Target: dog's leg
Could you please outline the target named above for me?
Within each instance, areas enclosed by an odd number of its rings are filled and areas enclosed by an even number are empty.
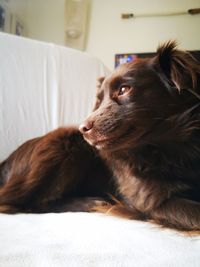
[[[16,206],[2,205],[0,205],[0,213],[13,214],[15,214],[19,212],[22,212],[22,209]]]
[[[93,203],[90,208],[90,211],[95,212],[105,213],[106,214],[122,218],[134,220],[146,221],[146,217],[145,214],[136,209],[137,208],[131,207],[131,208],[123,204],[124,203],[111,196],[111,201],[109,202],[102,201],[102,202]]]
[[[101,197],[76,197],[72,198],[69,198],[63,199],[54,203],[53,204],[48,206],[45,208],[44,209],[45,212],[53,212],[57,213],[64,212],[92,212],[96,211],[97,207],[105,207],[109,208],[111,204],[105,199]],[[43,212],[42,209],[41,212]],[[95,206],[95,210],[94,208]]]
[[[108,209],[112,206],[111,205],[106,199],[99,197],[80,197],[78,198],[68,198],[64,200],[59,200],[54,203],[47,204],[46,206],[44,205],[41,206],[40,209],[32,207],[31,208],[25,207],[25,208],[9,205],[0,205],[0,213],[14,214],[17,213],[21,212],[30,213],[47,213],[51,212],[55,213],[70,212],[97,212],[99,206],[99,212],[101,208]],[[102,214],[102,209],[101,212]]]
[[[153,222],[157,223],[165,227],[167,227],[183,231],[200,231],[200,203],[193,201],[192,201],[185,199],[175,198],[166,201],[157,208],[150,213],[150,216]]]
[[[20,211],[28,210],[30,206],[41,206],[43,199],[57,199],[64,193],[66,194],[72,191],[83,177],[90,162],[87,165],[87,159],[90,159],[91,153],[85,146],[83,139],[77,129],[59,129],[40,138],[26,143],[13,153],[7,161],[8,166],[6,171],[7,175],[5,184],[0,189],[0,211],[3,212],[9,213],[9,206],[11,214],[15,209]]]

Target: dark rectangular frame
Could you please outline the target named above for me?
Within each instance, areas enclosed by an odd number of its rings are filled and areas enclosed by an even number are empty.
[[[115,56],[115,68],[121,64],[136,60],[137,59],[149,57],[152,57],[156,54],[152,52],[148,52],[150,53],[133,53],[117,54]],[[199,61],[200,64],[200,50],[196,50],[194,51],[189,51],[193,56],[195,58]]]

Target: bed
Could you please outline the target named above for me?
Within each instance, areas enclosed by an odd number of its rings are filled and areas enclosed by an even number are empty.
[[[104,214],[78,213],[69,212],[58,214],[22,214],[12,215],[0,214],[0,267],[33,267],[74,266],[134,267],[200,267],[200,236],[186,236],[175,231],[163,229],[149,223],[139,222],[112,217]],[[0,161],[7,157],[15,148],[28,139],[41,135],[60,126],[79,124],[90,112],[94,103],[96,82],[96,78],[107,75],[109,71],[99,60],[88,54],[64,47],[10,35],[0,32]]]

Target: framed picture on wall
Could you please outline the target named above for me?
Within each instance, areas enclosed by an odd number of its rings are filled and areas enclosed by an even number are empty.
[[[129,53],[125,54],[116,54],[115,57],[115,67],[116,67],[122,64],[133,61],[138,60],[139,60],[140,58],[151,57],[156,54],[154,53]]]
[[[3,32],[10,32],[10,13],[8,8],[7,5],[0,3],[0,31]]]
[[[120,65],[128,62],[139,60],[140,58],[151,57],[152,57],[156,54],[152,52],[148,52],[150,53],[134,53],[120,54],[116,54],[115,57],[115,68]],[[197,51],[189,51],[193,56],[195,58],[200,62],[200,51],[196,50]]]
[[[16,35],[20,36],[24,36],[26,35],[26,31],[24,22],[17,16],[14,14],[13,13],[11,20],[11,32]]]

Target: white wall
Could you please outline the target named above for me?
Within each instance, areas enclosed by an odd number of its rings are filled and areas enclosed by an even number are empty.
[[[32,38],[44,41],[51,42],[64,45],[65,43],[65,0],[26,0],[27,4],[27,18],[28,36]]]
[[[26,12],[26,0],[0,0],[0,4],[2,4],[7,8],[7,12],[6,19],[7,25],[5,31],[9,33],[11,32],[12,28],[11,19],[12,19],[11,15],[14,14],[16,15],[24,21],[22,22],[25,22]]]
[[[66,10],[66,6],[67,0],[0,0],[1,1],[6,1],[8,4],[12,13],[14,13],[24,21],[26,26],[26,36],[35,39],[43,41],[56,43],[56,44],[73,46],[81,49],[84,47],[85,39],[83,35],[77,41],[71,40],[66,38],[66,34],[67,24],[68,20],[67,15],[72,16],[76,9],[71,10],[71,13],[67,14]],[[82,16],[82,20],[84,20],[83,15],[87,16],[87,4],[90,0],[84,0],[83,4],[78,5]],[[85,23],[82,27],[82,24],[81,30],[85,30]],[[77,18],[73,21],[77,22],[79,20]],[[71,4],[69,8],[74,8]],[[87,18],[84,19],[87,20]]]
[[[161,17],[138,18],[127,20],[122,20],[120,17],[121,13],[135,13],[172,11],[183,10],[187,10],[191,8],[196,8],[200,7],[200,0],[114,0],[92,0],[91,16],[90,21],[90,26],[87,47],[87,52],[99,57],[111,70],[114,66],[114,54],[118,53],[147,52],[153,52],[159,43],[171,39],[176,39],[180,43],[182,48],[190,50],[200,50],[200,15],[193,16],[188,15]]]
[[[10,13],[16,15],[25,23],[26,27],[26,36],[35,39],[49,42],[53,42],[58,44],[65,45],[65,0],[0,0],[0,1],[8,6]]]
[[[24,19],[25,21],[27,8],[26,4],[27,0],[8,0],[6,1],[9,6],[11,14],[12,13],[14,13],[22,19]]]
[[[87,46],[86,51],[101,59],[111,70],[114,66],[114,56],[116,53],[149,52],[153,52],[159,43],[171,39],[177,39],[182,48],[190,50],[200,50],[200,15],[193,16],[189,15],[162,17],[137,18],[128,20],[121,20],[121,13],[141,13],[185,10],[200,7],[200,0],[108,0],[91,0],[90,17]],[[62,45],[66,45],[65,32],[65,0],[0,0],[7,2],[10,6],[13,12],[19,15],[25,22],[27,26],[27,36],[31,38],[54,43]]]

